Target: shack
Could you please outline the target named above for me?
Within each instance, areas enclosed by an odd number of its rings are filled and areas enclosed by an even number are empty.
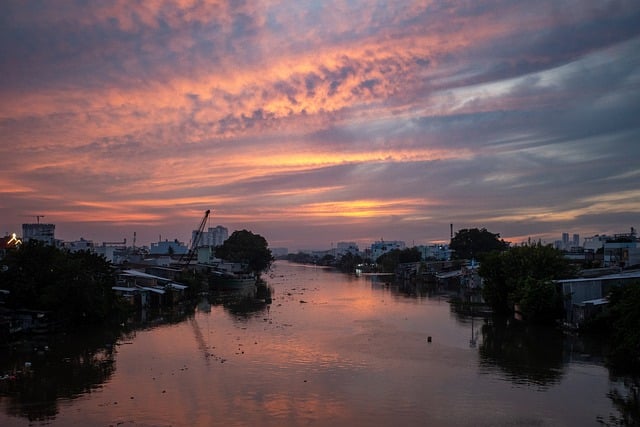
[[[607,303],[606,298],[613,287],[624,286],[635,284],[640,285],[640,270],[635,270],[631,271],[627,271],[595,277],[557,280],[555,281],[560,287],[565,303],[565,321],[569,324],[576,327],[602,309]]]
[[[119,273],[117,277],[117,285],[112,288],[117,294],[128,300],[132,304],[138,307],[158,307],[172,305],[182,300],[188,286],[173,281],[173,280],[139,271],[130,269]]]

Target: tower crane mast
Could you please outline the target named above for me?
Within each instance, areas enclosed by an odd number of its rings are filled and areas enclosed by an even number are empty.
[[[195,255],[201,239],[203,234],[204,229],[208,218],[210,214],[210,210],[206,210],[204,215],[201,221],[198,229],[192,241],[191,247],[189,249],[187,253],[182,255],[179,261],[180,265],[185,268],[189,266]]]

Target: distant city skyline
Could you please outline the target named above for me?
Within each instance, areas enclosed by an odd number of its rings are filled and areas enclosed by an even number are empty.
[[[20,232],[21,224],[38,221],[56,224],[56,236],[64,240],[133,241],[134,231],[141,246],[165,238],[188,242],[206,209],[212,209],[209,225],[262,234],[272,247],[327,248],[339,240],[362,244],[382,239],[406,241],[407,245],[449,241],[449,229],[484,228],[515,244],[530,239],[554,243],[565,232],[582,236],[623,233],[640,224],[640,1],[604,2],[600,0],[516,2],[509,0],[386,2],[355,1],[189,2],[166,0],[158,2],[30,2],[6,0],[0,8],[0,233]]]
[[[175,237],[158,235],[158,239],[147,242],[140,242],[135,231],[132,240],[125,237],[121,241],[105,240],[96,240],[82,236],[70,239],[61,238],[55,234],[55,224],[43,223],[26,223],[22,225],[22,233],[5,233],[7,237],[13,234],[24,240],[35,238],[53,245],[54,239],[67,243],[80,242],[89,242],[96,246],[105,244],[118,246],[141,247],[145,246],[152,249],[159,244],[167,243],[183,245],[188,248],[199,230],[192,230],[190,240],[185,240]],[[352,241],[343,241],[330,242],[329,246],[305,247],[306,246],[279,247],[269,243],[271,250],[304,251],[323,251],[334,250],[341,253],[353,250],[356,246],[359,250],[372,249],[381,245],[401,248],[419,246],[429,246],[442,244],[449,245],[449,240],[437,240],[422,242],[387,239],[381,238],[375,240],[358,242]],[[594,238],[602,239],[607,236],[611,237],[625,235],[637,235],[636,227],[632,227],[628,230],[611,233],[595,233],[581,237],[578,233],[573,233],[570,239],[567,231],[561,234],[560,239],[550,240],[537,239],[544,243],[552,245],[561,250],[570,250],[575,247],[582,247],[584,241]],[[201,238],[200,246],[214,246],[222,244],[229,235],[228,229],[220,224],[213,227],[206,227]],[[530,238],[518,241],[511,241],[503,238],[513,245],[538,241]],[[457,232],[451,228],[452,224],[450,224],[450,231]]]

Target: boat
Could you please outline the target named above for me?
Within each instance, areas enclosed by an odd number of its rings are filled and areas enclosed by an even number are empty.
[[[210,287],[216,289],[241,289],[256,285],[257,279],[254,274],[246,273],[236,273],[220,270],[212,270],[210,273]]]

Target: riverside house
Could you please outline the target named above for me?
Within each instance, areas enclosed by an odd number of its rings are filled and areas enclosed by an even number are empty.
[[[124,270],[118,274],[117,285],[112,287],[115,292],[131,302],[135,306],[141,308],[150,308],[170,305],[180,301],[183,297],[188,286],[178,283],[166,278],[145,273],[146,272],[131,269]]]
[[[565,310],[566,316],[565,320],[569,325],[578,326],[583,322],[596,314],[606,307],[608,302],[606,298],[610,291],[614,287],[636,284],[640,285],[640,270],[632,270],[596,277],[556,280],[560,287],[565,300]]]

